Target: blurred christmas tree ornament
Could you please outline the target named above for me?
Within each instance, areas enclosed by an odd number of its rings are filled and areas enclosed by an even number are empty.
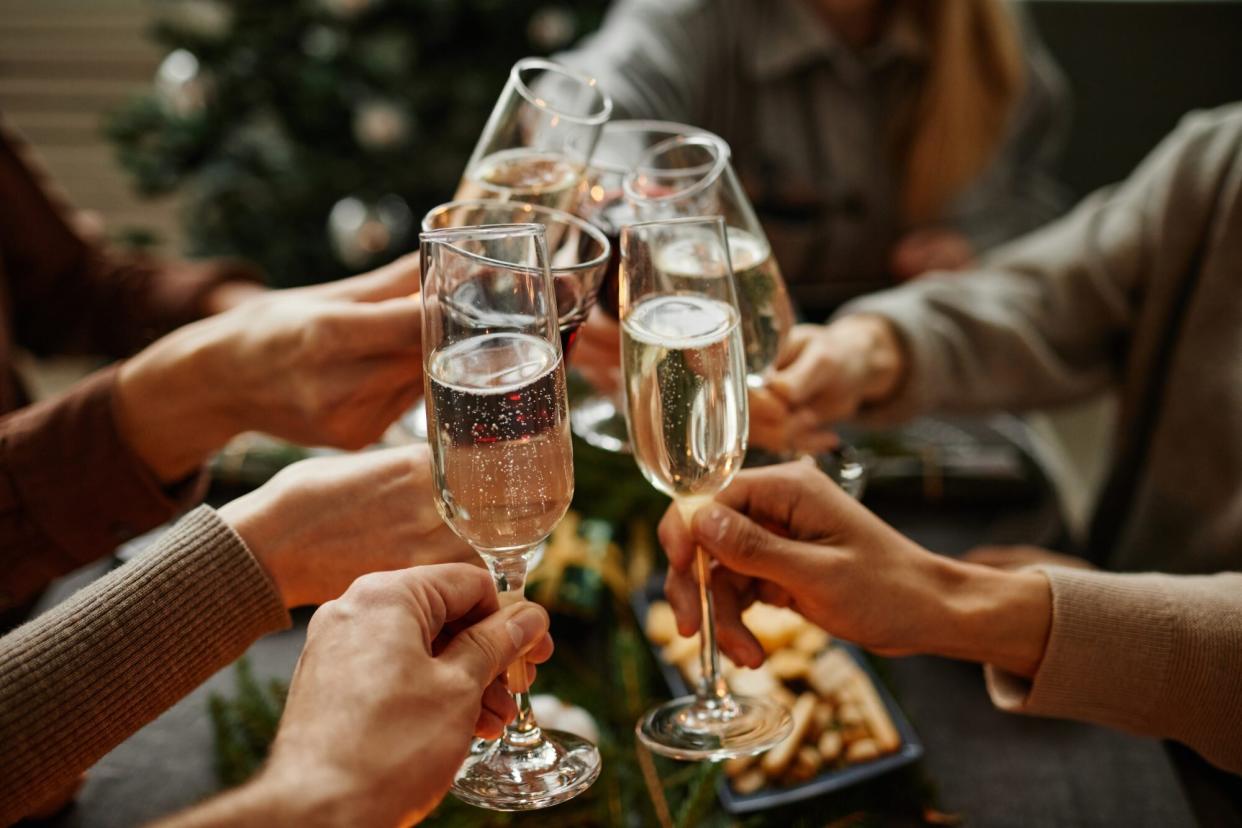
[[[411,211],[403,199],[393,194],[387,194],[372,203],[357,196],[348,196],[336,202],[329,213],[327,228],[333,251],[343,265],[352,270],[359,270],[386,262],[405,249],[413,224]]]
[[[548,6],[540,9],[531,16],[527,29],[528,36],[532,44],[540,50],[551,51],[567,46],[576,34],[575,18],[570,10],[557,6]]]
[[[361,102],[354,112],[353,123],[353,133],[359,145],[365,149],[373,151],[385,151],[394,149],[405,143],[409,135],[411,126],[410,117],[404,109],[392,101],[383,99],[372,99]]]
[[[160,23],[175,28],[179,33],[208,40],[220,39],[232,29],[233,15],[231,8],[216,0],[160,0],[155,5],[156,18]]]
[[[304,34],[300,43],[302,50],[307,56],[318,60],[327,61],[333,59],[341,52],[345,42],[345,38],[339,30],[327,25],[315,25],[308,28]]]
[[[191,52],[185,49],[178,49],[168,54],[157,69],[155,81],[156,96],[167,111],[180,118],[188,118],[200,115],[205,112],[212,91],[210,78],[201,70],[198,58]]]
[[[319,4],[323,9],[339,19],[347,19],[354,18],[369,10],[376,4],[374,0],[320,0]]]

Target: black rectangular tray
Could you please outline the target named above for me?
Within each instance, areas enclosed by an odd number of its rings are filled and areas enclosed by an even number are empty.
[[[912,725],[858,648],[850,643],[835,639],[833,643],[847,652],[873,683],[902,741],[901,747],[895,752],[868,762],[841,769],[828,770],[805,782],[789,787],[768,789],[745,795],[735,793],[723,777],[720,782],[718,794],[723,805],[731,814],[744,814],[799,802],[846,788],[915,762],[921,758],[924,752],[922,744]],[[663,598],[663,575],[651,578],[645,588],[636,590],[631,594],[631,606],[643,628],[650,604]],[[676,667],[665,662],[660,654],[660,648],[648,641],[648,645],[652,650],[664,678],[674,696],[688,695],[692,692]]]

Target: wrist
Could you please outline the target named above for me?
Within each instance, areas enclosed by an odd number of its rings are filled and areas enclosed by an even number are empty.
[[[934,626],[939,632],[928,651],[939,655],[989,664],[1019,676],[1034,677],[1042,660],[1051,624],[1052,604],[1050,587],[1046,576],[1038,570],[1006,571],[942,558],[944,574],[939,623]]]
[[[872,314],[852,314],[843,317],[832,324],[836,334],[845,339],[845,347],[851,352],[859,355],[857,367],[861,401],[872,404],[888,399],[896,394],[904,380],[907,359],[903,342],[891,322],[883,316]]]
[[[123,364],[117,374],[114,403],[118,431],[129,447],[157,478],[167,484],[183,479],[199,467],[236,432],[228,425],[227,410],[221,403],[222,387],[204,371],[209,337],[196,330],[198,323],[166,336]]]

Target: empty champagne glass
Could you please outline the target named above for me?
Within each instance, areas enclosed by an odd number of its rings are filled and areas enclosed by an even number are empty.
[[[672,497],[688,526],[695,511],[730,483],[743,461],[747,441],[748,415],[745,362],[732,266],[722,217],[676,219],[634,224],[623,228],[620,303],[625,404],[631,445],[641,472],[653,486]],[[700,651],[701,676],[694,696],[677,699],[648,711],[637,725],[638,738],[654,752],[684,760],[715,760],[762,752],[789,735],[793,725],[788,711],[770,700],[731,695],[720,673],[707,557],[700,548],[695,554],[702,612]]]
[[[579,187],[601,129],[611,113],[612,103],[593,78],[542,58],[526,58],[516,62],[469,161],[454,199],[460,200],[483,198],[526,202],[567,210],[572,209],[578,197]]]
[[[564,516],[573,495],[573,468],[563,364],[544,227],[536,223],[424,231],[421,238],[425,386],[437,508],[447,524],[482,556],[494,578],[502,606],[521,599],[531,555]],[[477,742],[457,773],[452,789],[458,798],[481,807],[506,811],[544,808],[567,800],[587,789],[599,774],[601,762],[596,746],[569,733],[540,730],[531,712],[527,690],[513,693],[519,713],[499,740]],[[525,664],[520,661],[509,667],[509,687],[517,689],[525,685]]]
[[[637,220],[630,204],[624,197],[623,181],[649,149],[671,138],[706,133],[700,128],[673,122],[653,120],[610,120],[603,127],[588,166],[576,213],[602,230],[612,244],[612,254],[598,301],[599,308],[615,320],[618,316],[618,277],[620,264],[619,235],[622,227]],[[626,423],[622,409],[619,381],[615,388],[600,388],[571,401],[571,426],[575,434],[591,445],[613,452],[629,453]]]
[[[526,203],[491,200],[452,201],[433,208],[422,220],[422,230],[426,231],[456,227],[521,223],[536,223],[545,226],[550,268],[554,288],[563,355],[567,357],[580,327],[596,302],[612,250],[612,244],[601,230],[581,218],[561,210]]]

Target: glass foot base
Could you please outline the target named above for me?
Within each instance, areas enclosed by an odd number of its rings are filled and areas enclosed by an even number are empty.
[[[573,403],[571,407],[571,428],[573,433],[590,445],[610,452],[627,454],[631,452],[625,416],[608,397],[592,396]]]
[[[478,742],[459,770],[452,787],[453,794],[459,799],[474,806],[499,811],[516,811],[546,808],[572,799],[588,789],[601,772],[601,757],[594,744],[564,731],[542,730],[543,740],[532,748],[514,749],[501,740]]]
[[[693,761],[715,761],[759,753],[774,747],[792,732],[793,723],[790,714],[783,706],[767,700],[742,696],[732,696],[723,703],[709,706],[695,696],[676,699],[648,711],[637,725],[636,732],[643,744],[654,753],[680,760]]]

